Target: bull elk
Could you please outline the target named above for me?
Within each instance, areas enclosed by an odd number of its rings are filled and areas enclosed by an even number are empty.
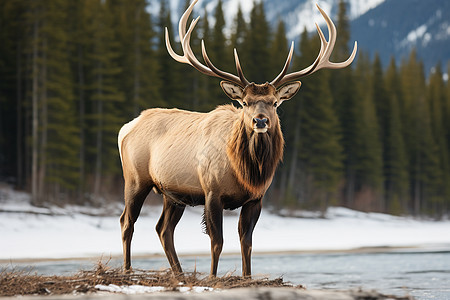
[[[207,113],[193,112],[175,109],[149,109],[142,112],[139,117],[124,125],[119,132],[118,143],[125,183],[124,191],[125,207],[120,218],[125,271],[131,269],[130,249],[134,226],[146,197],[152,189],[163,195],[163,212],[155,227],[168,260],[174,273],[181,273],[182,269],[175,250],[173,238],[174,230],[182,215],[186,206],[204,205],[203,223],[211,241],[211,263],[210,276],[216,276],[219,258],[223,243],[222,225],[223,219],[223,210],[241,208],[238,226],[241,247],[243,276],[251,276],[252,233],[260,215],[263,196],[271,183],[277,166],[283,155],[284,142],[276,109],[285,101],[293,97],[302,85],[297,79],[324,68],[337,69],[347,67],[355,59],[357,46],[355,42],[352,54],[345,62],[335,63],[329,61],[336,39],[336,28],[325,12],[317,5],[320,12],[326,21],[329,33],[329,41],[316,24],[321,43],[319,54],[313,64],[303,70],[287,74],[293,54],[293,42],[282,71],[271,83],[257,84],[246,80],[235,48],[234,55],[238,76],[219,70],[210,60],[202,40],[202,55],[206,65],[199,62],[190,47],[190,36],[200,18],[194,19],[186,31],[187,20],[198,0],[194,0],[179,20],[179,35],[184,56],[176,54],[170,44],[167,27],[165,31],[167,50],[173,59],[181,63],[189,64],[203,74],[224,79],[220,84],[226,95],[243,107],[236,108],[230,104],[218,107]]]

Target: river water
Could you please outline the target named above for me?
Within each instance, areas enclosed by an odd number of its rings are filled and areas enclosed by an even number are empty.
[[[424,252],[398,251],[396,252],[372,253],[297,254],[287,254],[253,255],[252,264],[253,274],[275,278],[280,277],[296,285],[300,284],[309,289],[353,289],[376,290],[385,294],[391,294],[400,296],[411,295],[418,299],[450,299],[450,251],[444,251]],[[71,260],[65,261],[40,262],[28,264],[36,273],[48,275],[61,275],[76,272],[81,269],[93,269],[93,262]],[[185,271],[209,272],[210,260],[209,256],[199,256],[197,257],[181,257],[181,262]],[[222,255],[219,264],[219,277],[231,272],[236,275],[241,275],[241,267],[240,256],[230,255]],[[165,257],[134,259],[132,263],[133,267],[140,269],[161,269],[169,267]],[[121,265],[120,259],[114,259],[107,264],[114,267]],[[15,268],[25,268],[25,265],[15,264]]]

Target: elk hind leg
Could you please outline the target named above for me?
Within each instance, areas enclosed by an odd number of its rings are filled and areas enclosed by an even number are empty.
[[[185,206],[178,205],[172,202],[168,197],[164,196],[164,200],[163,209],[161,216],[156,226],[156,230],[160,239],[161,243],[166,255],[172,269],[175,274],[182,274],[182,269],[175,250],[174,243],[174,232],[175,228],[182,216],[185,208]]]
[[[137,220],[146,197],[152,188],[152,184],[139,184],[135,182],[125,182],[125,207],[121,216],[120,220],[122,235],[124,266],[125,271],[129,271],[131,267],[131,242],[134,230],[134,224]]]

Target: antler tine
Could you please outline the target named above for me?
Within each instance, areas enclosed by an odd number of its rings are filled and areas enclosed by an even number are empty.
[[[199,0],[194,0],[189,6],[183,14],[180,19],[178,27],[179,27],[180,42],[181,40],[182,42],[186,34],[186,25],[190,15],[192,12],[195,5],[198,1]],[[193,22],[192,22],[189,28],[192,26]],[[197,20],[199,18],[198,16]]]
[[[336,27],[332,21],[326,13],[316,4],[317,7],[321,13],[325,20],[327,24],[329,35],[329,41],[327,41],[320,27],[316,24],[317,31],[321,41],[321,47],[318,55],[316,59],[313,64],[306,68],[300,71],[285,75],[287,69],[285,64],[283,71],[271,82],[276,88],[288,82],[295,80],[299,78],[313,73],[321,69],[326,68],[333,69],[337,69],[346,67],[352,63],[356,55],[357,49],[357,42],[355,41],[354,47],[351,55],[346,61],[338,63],[330,62],[329,60],[333,50],[336,41],[337,35]],[[289,55],[288,58],[289,61]]]
[[[250,84],[250,83],[245,77],[242,70],[239,59],[238,54],[236,48],[234,48],[234,54],[236,66],[237,72],[240,79],[245,86]]]
[[[186,34],[186,25],[190,15],[192,13],[194,5],[198,2],[198,0],[194,0],[189,6],[180,19],[178,27],[179,31],[179,37],[181,42],[181,44]],[[189,60],[184,56],[181,56],[176,53],[171,46],[169,38],[169,34],[168,29],[169,28],[165,27],[165,39],[166,47],[171,57],[175,60],[181,63],[185,63],[189,64]],[[193,20],[190,26],[191,29],[191,27],[195,27],[194,20]]]
[[[207,54],[205,44],[203,39],[201,42],[201,45],[203,58],[207,65],[211,70],[214,74],[214,76],[233,82],[243,87],[244,87],[248,84],[242,82],[240,78],[230,73],[222,71],[213,65]]]
[[[290,63],[292,59],[294,48],[294,42],[292,41],[289,53],[285,63],[284,67],[277,77],[271,82],[272,85],[277,86],[281,80],[286,74],[289,67]]]
[[[334,24],[327,14],[322,10],[318,4],[316,4],[317,7],[326,21],[329,33],[329,41],[323,55],[323,59],[320,63],[316,70],[318,70],[322,68],[337,69],[346,67],[351,64],[356,55],[357,47],[357,42],[355,41],[353,50],[351,55],[346,61],[338,63],[330,62],[329,59],[333,51],[337,36],[336,28]],[[322,42],[327,43],[325,38],[320,28],[316,25],[318,28],[320,37]]]
[[[325,47],[326,41],[323,35],[323,34],[317,24],[316,25],[316,26],[319,32],[319,35],[321,39],[321,45],[318,56],[316,57],[315,61],[311,65],[306,68],[296,72],[286,75],[287,69],[286,64],[285,66],[285,70],[284,70],[270,83],[276,87],[278,87],[286,83],[307,75],[312,73],[315,70],[322,59],[325,51]],[[293,48],[293,44],[292,42],[291,48]],[[279,76],[283,73],[284,72],[283,76]],[[290,62],[289,56],[291,55],[288,56],[289,62]]]
[[[169,36],[168,28],[166,26],[165,29],[165,39],[166,47],[170,56],[175,60],[181,63],[189,63],[189,62],[186,57],[178,55],[172,48],[170,43]]]
[[[190,40],[191,34],[200,17],[199,17],[194,20],[185,35],[182,42],[182,46],[184,54],[184,56],[187,60],[189,64],[202,73],[208,75],[212,76],[216,76],[214,72],[209,68],[200,63],[195,56],[190,46]]]
[[[220,70],[214,66],[207,56],[203,40],[202,41],[202,54],[207,66],[206,66],[199,62],[192,50],[190,44],[190,37],[200,17],[194,19],[187,30],[186,29],[187,21],[194,7],[198,0],[194,0],[185,11],[179,21],[179,34],[183,52],[183,56],[179,55],[172,49],[169,38],[168,29],[165,27],[165,39],[168,52],[173,59],[181,63],[185,63],[190,65],[202,73],[211,76],[222,78],[235,83],[241,86],[245,87],[248,83],[244,76],[240,67],[239,61],[237,61],[237,68],[239,77],[235,75]]]

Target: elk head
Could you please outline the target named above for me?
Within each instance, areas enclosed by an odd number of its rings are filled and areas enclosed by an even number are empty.
[[[291,98],[296,94],[300,87],[301,83],[297,81],[293,83],[288,84],[277,90],[273,85],[268,83],[262,84],[248,83],[244,89],[239,85],[226,81],[222,81],[221,86],[224,91],[231,99],[239,102],[243,108],[244,123],[256,133],[265,133],[272,128],[278,126],[278,117],[276,112],[277,108],[282,102]]]
[[[179,22],[179,35],[183,52],[183,56],[176,54],[170,44],[168,31],[165,27],[167,49],[172,58],[179,62],[189,64],[202,73],[207,75],[224,79],[221,83],[221,87],[230,98],[239,102],[243,108],[243,115],[248,128],[251,128],[255,133],[263,134],[269,131],[274,127],[278,125],[278,117],[276,111],[283,101],[288,100],[294,96],[300,88],[301,84],[297,79],[325,68],[332,69],[337,69],[346,67],[351,64],[356,55],[357,47],[356,41],[351,55],[345,62],[335,63],[329,61],[332,52],[335,44],[337,35],[335,26],[326,13],[317,5],[317,7],[327,23],[329,34],[329,41],[326,40],[323,33],[316,22],[316,27],[321,41],[321,45],[319,53],[313,64],[303,70],[287,74],[288,69],[293,55],[294,47],[294,43],[292,42],[289,53],[284,66],[282,70],[276,78],[269,83],[261,84],[250,83],[245,77],[241,68],[237,51],[238,50],[234,49],[234,54],[237,72],[237,76],[219,69],[213,65],[207,54],[204,41],[201,42],[202,51],[202,55],[206,65],[199,62],[195,56],[190,46],[190,40],[191,34],[197,23],[200,17],[195,18],[186,31],[187,21],[194,7],[198,0],[194,0],[182,16]]]

